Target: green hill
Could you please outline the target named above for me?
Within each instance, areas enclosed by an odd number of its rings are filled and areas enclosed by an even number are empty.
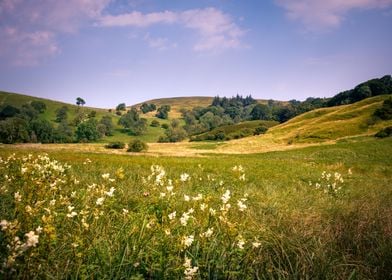
[[[391,95],[382,95],[366,99],[353,104],[317,109],[298,116],[282,124],[273,127],[268,130],[266,134],[231,141],[217,147],[216,152],[241,153],[265,152],[266,151],[287,149],[320,143],[326,143],[339,141],[360,136],[369,136],[373,135],[383,128],[392,125],[392,120],[375,120],[372,116],[376,109],[381,108],[383,101],[391,97]]]

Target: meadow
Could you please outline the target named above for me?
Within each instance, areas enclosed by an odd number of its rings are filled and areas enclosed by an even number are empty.
[[[41,148],[23,149],[10,145],[0,145],[0,221],[0,278],[43,279],[240,279],[387,279],[392,277],[392,159],[392,139],[381,140],[369,137],[289,150],[247,155],[211,154],[195,157],[175,157],[96,153],[71,149],[49,149],[43,144]]]

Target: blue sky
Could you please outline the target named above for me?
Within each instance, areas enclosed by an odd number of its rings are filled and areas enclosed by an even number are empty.
[[[89,106],[109,108],[123,102],[130,105],[153,98],[180,96],[231,96],[236,94],[251,95],[255,98],[285,100],[295,99],[302,100],[308,97],[329,97],[343,90],[349,89],[362,81],[392,73],[392,0],[170,0],[35,0],[0,0],[0,89],[74,103],[77,96],[84,98]]]

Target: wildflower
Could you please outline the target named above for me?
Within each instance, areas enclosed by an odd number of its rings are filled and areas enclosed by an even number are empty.
[[[18,202],[20,202],[22,198],[22,196],[18,193],[20,192],[16,192],[14,195],[15,200]]]
[[[248,207],[240,200],[238,200],[237,205],[239,207],[239,211],[243,211]]]
[[[74,198],[76,195],[76,191],[74,191],[71,193],[71,197]]]
[[[7,220],[1,220],[0,224],[1,228],[3,231],[7,229],[9,224]]]
[[[198,201],[202,199],[202,194],[198,194],[197,196],[191,198],[193,199],[191,200]]]
[[[173,220],[176,216],[176,211],[173,212],[168,215],[169,220]]]
[[[22,167],[21,170],[21,174],[24,174],[27,170],[27,168],[26,167]]]
[[[35,247],[38,243],[39,235],[36,235],[34,231],[30,231],[30,232],[25,234],[25,235],[27,238],[27,240],[25,244],[28,247]]]
[[[160,194],[160,198],[164,198],[166,195],[166,193],[162,192]]]
[[[68,211],[70,212],[76,207],[71,206],[68,206]]]
[[[209,213],[213,216],[215,216],[216,212],[216,210],[212,208],[209,208]]]
[[[204,237],[208,238],[212,236],[213,232],[213,228],[209,228],[206,232],[200,234],[200,237]]]
[[[27,213],[31,214],[32,210],[31,206],[27,205],[25,208],[25,210]]]
[[[261,243],[257,241],[253,242],[252,243],[252,247],[255,248],[259,248],[261,245]]]
[[[184,200],[186,201],[190,201],[190,196],[186,195],[184,195]]]
[[[114,186],[113,188],[112,186],[108,192],[105,192],[106,195],[110,197],[112,197],[115,190]]]
[[[241,235],[240,235],[237,243],[237,247],[242,250],[243,249],[244,249],[245,242]]]
[[[239,178],[239,180],[244,181],[245,181],[245,174],[242,174]]]
[[[165,234],[169,236],[171,233],[170,229],[165,229]]]
[[[105,199],[104,197],[101,197],[96,200],[96,205],[102,205]]]
[[[351,175],[352,175],[352,171],[350,167],[348,170],[348,174]]]
[[[71,246],[75,248],[76,248],[80,245],[78,243],[74,242],[75,243],[71,243]]]
[[[77,213],[73,211],[73,212],[68,213],[67,216],[67,217],[72,218],[75,216],[77,216]]]
[[[222,195],[221,199],[224,204],[225,204],[229,201],[230,197],[230,190],[226,190],[226,192]]]
[[[170,194],[173,190],[173,187],[174,186],[170,185],[166,187],[167,190]]]
[[[200,206],[200,210],[203,211],[207,208],[207,205],[205,203],[201,203]]]
[[[129,212],[129,210],[128,210],[124,208],[123,207],[122,211],[124,215],[128,214]]]
[[[186,226],[188,221],[190,218],[190,217],[189,213],[186,212],[181,216],[180,221],[181,225]]]
[[[198,270],[198,267],[196,266],[192,267],[191,262],[191,260],[186,257],[185,256],[185,261],[183,265],[185,267],[184,274],[186,280],[191,280],[196,274]]]
[[[184,173],[180,175],[180,180],[183,182],[185,182],[190,179],[190,178],[189,174],[185,173]]]
[[[110,175],[109,173],[104,173],[106,174],[102,174],[102,178],[105,179],[109,179]]]
[[[187,248],[191,246],[194,240],[194,235],[190,235],[188,236],[184,236],[182,239],[182,244],[183,244],[185,248]]]
[[[54,206],[56,202],[56,200],[54,199],[50,201],[49,204],[50,206]]]

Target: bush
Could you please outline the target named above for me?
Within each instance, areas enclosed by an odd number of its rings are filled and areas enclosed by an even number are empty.
[[[109,149],[123,149],[125,147],[125,143],[121,142],[112,142],[108,143],[105,147]]]
[[[268,129],[268,128],[264,126],[259,126],[261,127],[257,127],[254,132],[254,135],[258,135],[266,133],[266,132]]]
[[[381,130],[375,134],[375,137],[382,138],[391,137],[392,135],[392,126],[388,126],[390,127],[387,127]]]
[[[160,122],[156,120],[152,120],[151,124],[149,125],[152,127],[159,127],[160,126]]]
[[[127,152],[136,152],[147,151],[148,149],[148,145],[144,142],[138,139],[134,139],[136,140],[132,140],[128,145],[128,149]]]
[[[166,123],[164,123],[160,126],[164,129],[168,129],[169,127],[170,126]]]

